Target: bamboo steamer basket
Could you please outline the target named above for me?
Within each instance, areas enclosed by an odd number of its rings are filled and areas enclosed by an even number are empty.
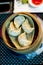
[[[27,12],[21,12],[13,14],[9,17],[8,18],[4,23],[2,26],[2,37],[4,41],[6,46],[13,51],[21,54],[25,54],[34,52],[38,47],[39,49],[39,47],[41,43],[40,44],[42,37],[42,30],[40,20],[38,19],[37,18],[34,14],[31,14]],[[37,31],[36,34],[38,32],[37,38],[35,39],[33,43],[30,47],[26,47],[26,49],[17,49],[14,47],[12,47],[14,46],[9,44],[9,40],[6,36],[6,32],[5,34],[6,30],[6,25],[9,20],[13,20],[11,19],[15,17],[14,16],[18,15],[16,14],[25,14],[31,17],[32,17],[33,21],[34,20],[38,27],[38,31],[36,30]]]

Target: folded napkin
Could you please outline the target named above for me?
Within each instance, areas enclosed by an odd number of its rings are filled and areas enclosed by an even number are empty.
[[[38,49],[34,52],[30,54],[27,54],[25,55],[27,59],[32,59],[36,56],[43,52],[43,43],[42,43],[39,49]]]
[[[41,46],[38,48],[40,49],[38,49],[34,52],[30,53],[32,54],[27,54],[25,55],[27,59],[32,59],[36,56],[43,52],[43,36],[42,39]],[[41,21],[42,29],[43,31],[43,22],[37,15],[37,18]]]

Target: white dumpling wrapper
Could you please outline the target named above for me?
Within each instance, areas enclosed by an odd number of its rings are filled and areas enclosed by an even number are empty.
[[[22,32],[22,34],[18,36],[18,41],[21,46],[27,46],[31,44],[31,41],[27,40],[25,31],[23,34]]]
[[[9,27],[8,30],[8,34],[12,36],[18,36],[21,32],[21,27],[17,29],[15,27],[13,24],[13,22],[11,22]]]
[[[34,27],[31,27],[28,21],[28,19],[26,19],[24,23],[23,21],[22,28],[26,33],[31,33],[34,29]]]
[[[14,22],[15,27],[18,28],[19,28],[21,24],[25,21],[25,17],[23,16],[18,15],[20,16],[15,17]]]

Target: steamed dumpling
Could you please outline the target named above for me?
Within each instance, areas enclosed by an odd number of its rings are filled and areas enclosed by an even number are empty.
[[[28,21],[28,19],[26,19],[25,22],[23,22],[22,26],[23,30],[27,33],[31,33],[34,29],[34,27],[31,27]]]
[[[15,16],[14,23],[15,27],[18,28],[19,28],[20,25],[25,21],[25,17],[20,15],[16,17]]]
[[[31,44],[31,41],[27,40],[25,31],[23,34],[22,32],[22,34],[18,36],[18,41],[21,46],[27,46]]]
[[[8,34],[12,36],[18,36],[21,32],[21,27],[17,29],[15,27],[13,23],[14,22],[11,22],[8,29]]]
[[[10,35],[9,36],[9,37],[13,44],[18,50],[20,47],[15,37]]]

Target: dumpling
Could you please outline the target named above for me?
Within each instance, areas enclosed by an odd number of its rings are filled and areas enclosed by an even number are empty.
[[[27,46],[31,44],[31,41],[27,40],[25,31],[23,34],[22,32],[22,34],[18,36],[18,41],[21,46]]]
[[[34,29],[34,27],[31,27],[28,21],[28,19],[26,19],[24,23],[23,21],[22,28],[26,33],[31,33]]]
[[[21,32],[21,27],[17,29],[15,27],[13,23],[14,22],[11,22],[8,29],[8,34],[12,36],[18,36]]]
[[[9,36],[9,37],[13,44],[18,50],[20,47],[15,37],[10,35]]]
[[[15,16],[14,23],[15,27],[18,28],[19,28],[20,25],[25,21],[25,17],[20,15],[16,17]]]

